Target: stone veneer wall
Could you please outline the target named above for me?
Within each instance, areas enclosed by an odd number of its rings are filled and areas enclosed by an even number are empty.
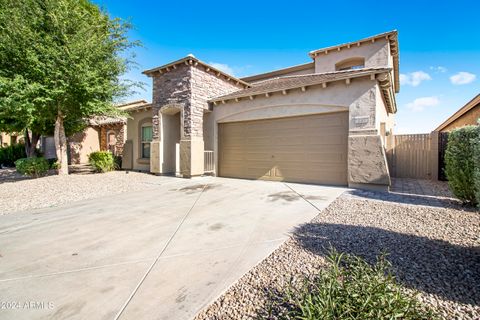
[[[241,89],[243,86],[229,81],[222,75],[217,75],[211,72],[207,72],[202,65],[195,66],[191,65],[180,64],[174,69],[164,73],[153,76],[153,128],[154,139],[160,139],[158,112],[164,105],[179,105],[183,110],[183,138],[188,139],[192,137],[203,137],[203,111],[208,108],[208,100],[214,97]]]
[[[191,78],[191,66],[180,64],[174,70],[153,76],[153,91],[152,108],[153,140],[160,140],[159,121],[158,115],[160,108],[166,105],[173,104],[179,105],[186,110],[190,110],[191,92],[190,80]]]
[[[114,131],[116,135],[116,142],[115,155],[117,156],[121,156],[123,152],[123,149],[125,141],[125,125],[121,124],[115,124],[117,125],[108,126],[104,126],[100,127],[100,150],[104,151],[108,150],[107,141],[107,132],[112,131]]]
[[[191,111],[188,115],[185,111],[184,125],[185,127],[190,126],[190,135],[196,137],[203,137],[203,114],[205,109],[208,109],[208,100],[214,97],[224,95],[243,88],[243,85],[228,81],[227,81],[223,75],[217,76],[204,70],[203,67],[193,67],[191,70],[191,84],[192,88],[191,101]]]

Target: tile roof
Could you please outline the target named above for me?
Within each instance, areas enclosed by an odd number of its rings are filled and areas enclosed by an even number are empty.
[[[261,81],[270,78],[284,76],[289,73],[299,71],[303,71],[309,69],[315,69],[315,65],[314,61],[306,63],[292,66],[280,69],[270,71],[241,78],[241,80],[243,80],[249,83],[253,83]]]
[[[120,124],[124,124],[126,123],[126,119],[125,117],[121,117],[101,116],[94,116],[88,120],[88,124],[91,126],[100,126],[107,125]]]
[[[260,94],[280,91],[319,84],[329,82],[379,73],[389,72],[392,68],[363,68],[359,69],[333,72],[302,75],[280,77],[266,80],[255,83],[252,84],[250,88],[245,89],[211,99],[210,101],[215,102],[237,98],[257,95]]]
[[[147,101],[142,99],[143,100],[138,100],[132,101],[122,104],[116,105],[116,109],[117,108],[124,111],[128,111],[139,107],[143,107],[146,105],[151,105]]]

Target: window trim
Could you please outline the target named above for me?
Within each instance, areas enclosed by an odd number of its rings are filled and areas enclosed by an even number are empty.
[[[146,127],[151,127],[152,129],[152,134],[153,132],[153,127],[152,118],[146,118],[139,121],[138,126],[138,140],[139,144],[138,149],[138,158],[139,160],[143,160],[145,161],[150,160],[150,154],[148,158],[144,157],[143,150],[143,145],[147,143],[151,143],[152,140],[153,142],[153,137],[151,141],[143,140],[143,128]]]

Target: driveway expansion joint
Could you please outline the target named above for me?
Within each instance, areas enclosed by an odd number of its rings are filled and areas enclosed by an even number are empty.
[[[163,254],[169,246],[175,236],[193,209],[204,192],[208,184],[204,184],[202,189],[198,196],[192,205],[182,218],[180,222],[161,250],[142,277],[126,301],[122,306],[119,311],[114,318],[114,320],[118,320],[138,291],[156,264],[160,259]]]
[[[309,204],[319,212],[323,211],[319,208],[317,206],[307,199],[306,199],[304,195],[299,193],[286,183],[283,184],[291,190],[291,191],[295,193],[306,202]]]

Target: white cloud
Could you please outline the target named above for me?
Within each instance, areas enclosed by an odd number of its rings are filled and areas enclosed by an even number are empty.
[[[209,62],[208,64],[215,68],[220,70],[230,75],[234,76],[234,72],[233,68],[229,66],[226,64],[219,63],[213,62]]]
[[[447,68],[446,68],[442,66],[430,66],[430,70],[431,70],[437,73],[444,73],[448,71]]]
[[[458,72],[458,73],[450,77],[451,84],[458,85],[468,84],[472,82],[476,79],[476,75],[468,72]]]
[[[400,74],[400,81],[402,85],[410,85],[415,87],[417,86],[423,81],[432,79],[430,75],[427,73],[423,71],[417,71],[407,74]]]
[[[406,107],[410,109],[414,112],[424,111],[423,110],[428,107],[432,107],[437,106],[440,102],[440,100],[435,96],[432,96],[428,97],[424,97],[418,98],[411,102],[406,104]]]

